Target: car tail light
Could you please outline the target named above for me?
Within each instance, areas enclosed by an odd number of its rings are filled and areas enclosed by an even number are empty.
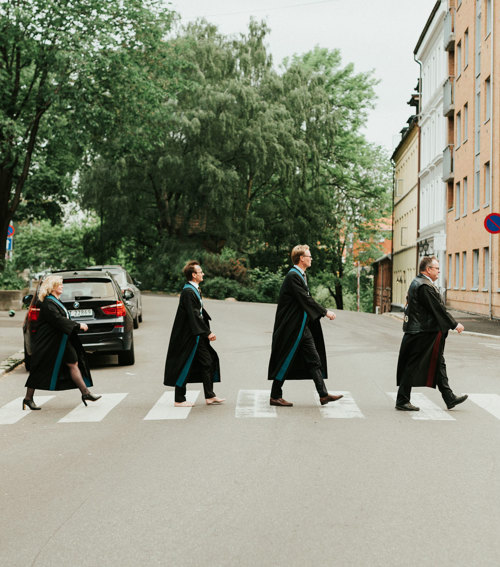
[[[33,322],[38,320],[40,312],[40,308],[32,307],[30,307],[28,313],[28,319]]]
[[[122,301],[113,304],[101,307],[101,309],[105,315],[111,315],[117,317],[122,317],[126,316],[126,309]]]

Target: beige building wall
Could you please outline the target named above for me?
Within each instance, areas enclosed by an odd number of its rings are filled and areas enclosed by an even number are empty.
[[[402,307],[406,302],[406,296],[409,285],[416,274],[417,254],[418,199],[419,147],[419,131],[415,118],[402,138],[392,157],[395,164],[394,169],[394,199],[393,250],[392,304]]]
[[[485,217],[492,212],[500,212],[499,165],[500,139],[500,89],[500,28],[493,23],[500,20],[500,0],[456,0],[457,7],[453,10],[455,35],[453,57],[454,64],[449,76],[454,82],[453,140],[454,148],[454,177],[448,189],[447,234],[447,302],[450,307],[470,312],[500,317],[499,244],[499,235],[490,236],[484,227]]]

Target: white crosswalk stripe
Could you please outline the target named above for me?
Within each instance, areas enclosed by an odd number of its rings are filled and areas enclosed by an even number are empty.
[[[269,406],[269,390],[239,390],[235,406],[235,418],[276,418],[283,414],[274,406]],[[128,393],[109,393],[102,395],[101,399],[94,403],[89,402],[87,408],[81,403],[57,422],[60,423],[100,422],[123,401]],[[322,418],[329,419],[366,419],[350,391],[341,391],[343,398],[322,407],[316,395],[315,402]],[[421,409],[417,412],[408,412],[408,416],[414,420],[429,421],[456,421],[454,414],[433,402],[424,393],[412,392],[412,402]],[[163,393],[144,418],[145,421],[186,419],[190,414],[192,407],[174,407],[174,391],[168,391]],[[19,397],[0,407],[0,425],[15,424],[31,413],[29,409],[21,410],[23,397]],[[468,395],[471,401],[500,421],[500,394],[477,393]],[[55,395],[35,396],[36,405],[42,406],[56,396]],[[197,401],[200,391],[191,390],[186,393],[187,400],[193,404]],[[387,392],[388,396],[395,402],[397,396],[396,392]],[[50,407],[44,411],[43,415],[50,411]]]
[[[469,399],[471,400],[480,407],[498,419],[500,419],[500,396],[496,394],[469,394]]]
[[[102,394],[102,398],[95,402],[89,402],[87,407],[82,403],[80,404],[65,416],[59,420],[59,423],[92,422],[97,422],[102,421],[107,414],[127,396],[127,393],[111,393],[109,394]]]
[[[166,391],[160,398],[146,416],[143,420],[158,420],[181,419],[186,419],[191,411],[192,407],[174,407],[174,391]],[[195,403],[200,392],[195,390],[188,390],[186,393],[186,399],[188,402]]]
[[[270,398],[269,390],[239,390],[235,412],[235,418],[273,418],[277,417],[276,406],[270,406],[269,400]]]
[[[338,418],[342,419],[363,418],[365,417],[354,400],[350,392],[346,391],[339,391],[338,394],[342,394],[344,396],[340,400],[321,406],[320,399],[316,397],[317,405],[320,406],[320,412],[323,418]]]
[[[449,421],[453,421],[456,419],[446,410],[441,408],[428,399],[424,394],[412,392],[412,404],[420,408],[420,411],[408,412],[414,420],[428,420]],[[389,392],[387,393],[395,402],[397,397],[397,392]]]
[[[0,408],[0,425],[8,425],[16,423],[31,412],[31,410],[27,409],[23,411],[22,406],[23,397],[19,397]],[[35,396],[34,400],[37,405],[41,406],[54,397],[52,394],[48,396]]]

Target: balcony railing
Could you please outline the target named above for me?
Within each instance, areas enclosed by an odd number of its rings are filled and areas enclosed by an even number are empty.
[[[447,182],[448,181],[453,180],[454,176],[454,160],[453,151],[454,147],[453,144],[449,144],[444,150],[443,155],[443,181]]]
[[[454,11],[448,11],[445,17],[444,24],[444,47],[446,51],[454,51],[455,36],[454,25]]]
[[[455,108],[454,105],[454,84],[455,82],[454,77],[450,76],[444,84],[443,91],[443,112],[444,116],[449,116],[453,113]]]

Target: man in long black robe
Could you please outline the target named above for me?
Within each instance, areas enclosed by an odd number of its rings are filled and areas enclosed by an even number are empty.
[[[411,388],[419,386],[438,387],[448,410],[467,400],[468,395],[456,396],[449,385],[444,357],[445,340],[450,329],[454,329],[461,333],[465,328],[448,313],[439,293],[433,283],[439,277],[439,263],[435,257],[424,257],[420,264],[419,273],[409,286],[403,329],[405,333],[400,348],[397,371],[397,385],[399,386],[396,403],[396,409],[404,411],[418,411],[419,408],[410,403]]]
[[[203,271],[197,262],[191,261],[184,267],[183,272],[187,281],[181,293],[178,307],[171,334],[165,367],[164,384],[175,388],[175,405],[179,407],[188,407],[194,405],[186,400],[186,383],[203,383],[205,397],[207,405],[219,404],[226,400],[216,396],[213,390],[213,382],[220,382],[220,368],[218,356],[210,344],[217,337],[210,330],[210,317],[204,308],[199,285],[203,280]]]
[[[294,265],[285,278],[280,291],[272,339],[272,350],[269,364],[268,379],[273,381],[270,399],[270,405],[289,407],[294,404],[283,399],[282,388],[285,379],[313,379],[322,405],[340,399],[342,395],[329,395],[324,381],[327,377],[327,367],[325,346],[321,327],[320,318],[324,316],[331,320],[335,319],[335,314],[318,304],[310,295],[305,272],[311,265],[312,258],[308,245],[297,245],[292,251],[291,255]]]

